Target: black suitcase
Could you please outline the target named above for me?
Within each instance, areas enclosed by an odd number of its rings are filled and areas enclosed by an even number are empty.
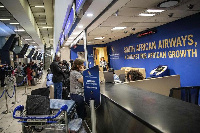
[[[38,95],[45,96],[49,98],[49,92],[50,94],[49,88],[39,88],[31,91],[31,95]]]
[[[26,107],[26,114],[29,115],[50,115],[50,100],[49,98],[45,96],[33,95],[29,95],[27,96]]]
[[[17,76],[16,78],[16,82],[17,86],[21,86],[24,85],[24,76]]]

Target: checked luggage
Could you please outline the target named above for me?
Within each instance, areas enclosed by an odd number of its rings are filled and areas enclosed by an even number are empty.
[[[31,91],[31,95],[38,95],[45,96],[49,98],[49,89],[47,88],[39,88]]]
[[[26,114],[29,115],[49,115],[50,113],[50,100],[49,98],[45,96],[33,95],[27,95],[26,108],[26,112],[27,110]]]

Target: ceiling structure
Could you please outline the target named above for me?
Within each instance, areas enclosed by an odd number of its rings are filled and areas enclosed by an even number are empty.
[[[106,12],[101,15],[97,21],[96,21],[88,28],[87,33],[87,41],[89,45],[92,44],[105,44],[137,33],[149,29],[163,25],[168,23],[191,15],[200,12],[200,4],[199,0],[179,0],[179,3],[173,7],[163,8],[158,7],[159,3],[166,1],[167,0],[119,0],[109,8]],[[140,13],[147,13],[146,9],[163,9],[164,11],[159,13],[155,13],[155,16],[150,17],[144,16],[139,16]],[[110,30],[115,27],[126,27],[125,29],[121,30]],[[100,40],[95,40],[96,37],[105,37],[104,39]],[[83,40],[80,40],[78,44],[83,44]]]
[[[54,22],[53,24],[54,15],[53,17],[54,11],[53,7],[54,5],[54,0],[4,0],[0,0],[1,4],[0,5],[0,19],[3,18],[7,18],[11,20],[0,20],[3,23],[17,34],[18,34],[23,41],[25,43],[29,43],[27,44],[32,45],[40,51],[42,52],[44,48],[44,43],[48,47],[53,45],[53,28]],[[14,30],[18,30],[22,29],[26,31],[16,31]],[[9,23],[20,23],[18,24],[11,24]]]
[[[47,46],[47,47],[53,45],[53,28],[54,22],[53,24],[54,15],[53,17],[54,12],[53,7],[53,0],[27,0],[32,12],[35,19],[37,25],[40,31],[42,38],[42,39]],[[36,6],[42,6],[40,7],[34,7]],[[42,7],[43,6],[45,7]]]

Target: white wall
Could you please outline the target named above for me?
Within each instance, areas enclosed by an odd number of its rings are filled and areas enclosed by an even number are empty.
[[[55,0],[54,15],[54,53],[55,53],[57,46],[59,40],[60,34],[61,33],[64,20],[66,13],[69,14],[69,12],[71,8],[73,0]],[[53,55],[54,57],[54,54]]]
[[[66,60],[68,63],[70,59],[70,48],[69,47],[65,47],[60,50],[61,54],[61,60]]]

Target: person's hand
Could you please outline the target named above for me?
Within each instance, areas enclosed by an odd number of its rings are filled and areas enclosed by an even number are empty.
[[[85,69],[84,65],[81,65],[79,69],[81,72],[85,70]]]

